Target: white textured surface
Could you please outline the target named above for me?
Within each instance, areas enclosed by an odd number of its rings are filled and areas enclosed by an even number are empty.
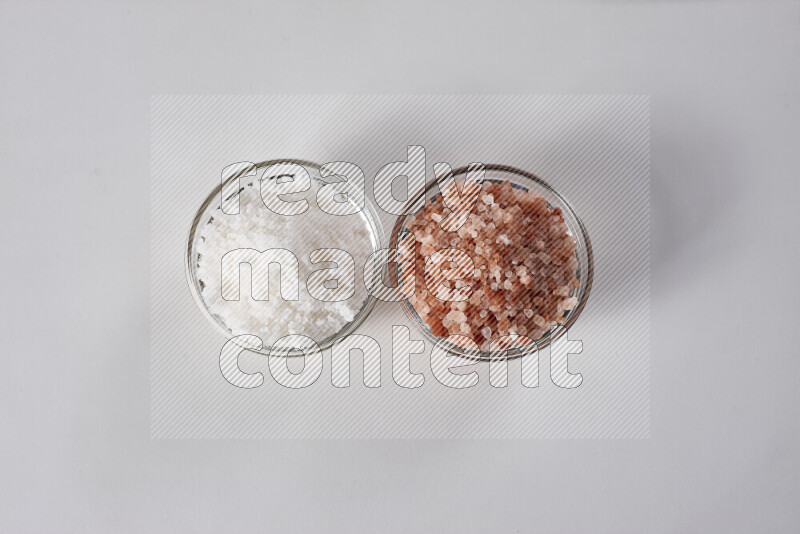
[[[361,278],[364,264],[373,251],[367,226],[359,214],[343,216],[327,214],[319,209],[315,200],[319,185],[313,185],[309,191],[284,196],[286,201],[308,200],[306,212],[289,216],[274,213],[263,204],[258,186],[246,187],[240,194],[240,213],[231,215],[213,209],[214,222],[200,225],[201,239],[196,246],[201,259],[198,263],[197,276],[204,284],[202,296],[212,314],[220,316],[235,335],[256,334],[268,345],[287,334],[303,334],[319,342],[339,332],[358,313],[367,296],[366,288]],[[273,249],[285,250],[295,255],[299,266],[298,300],[284,300],[280,297],[278,277],[270,275],[269,300],[256,300],[246,286],[266,283],[266,278],[253,280],[253,266],[249,269],[251,273],[240,277],[240,270],[221,269],[223,255],[239,249],[253,249],[261,252]],[[353,297],[335,302],[323,302],[311,296],[306,287],[309,276],[327,265],[315,265],[311,260],[312,251],[333,248],[347,252],[354,261],[356,269],[341,270],[339,277],[353,289]],[[241,286],[238,300],[225,300],[222,295],[222,285],[235,283],[236,278]],[[281,277],[289,277],[284,271]],[[280,284],[287,283],[281,278]]]
[[[128,4],[105,2],[39,3],[7,1],[0,4],[2,126],[0,218],[4,307],[1,324],[4,364],[0,379],[0,529],[4,532],[410,532],[796,532],[800,518],[798,389],[792,381],[800,369],[795,341],[800,258],[792,246],[800,229],[797,176],[800,135],[799,4],[775,2],[462,3],[334,4],[198,3]],[[149,254],[150,94],[189,93],[391,92],[631,93],[652,95],[653,274],[652,281],[652,423],[649,441],[150,441]],[[768,289],[782,286],[781,297],[771,298]]]

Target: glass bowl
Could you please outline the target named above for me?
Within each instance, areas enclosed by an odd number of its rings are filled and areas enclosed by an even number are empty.
[[[201,237],[200,226],[213,223],[213,216],[221,211],[221,191],[242,176],[240,192],[249,187],[260,187],[260,176],[250,176],[244,179],[246,174],[280,163],[293,163],[303,166],[311,174],[311,179],[323,183],[329,183],[336,180],[322,178],[319,172],[322,165],[309,161],[294,159],[277,159],[256,163],[234,174],[227,180],[216,187],[209,195],[198,209],[192,220],[186,244],[186,257],[185,268],[191,294],[206,318],[224,335],[230,339],[234,334],[226,324],[223,318],[211,312],[202,294],[201,282],[197,275],[198,263],[202,260],[197,251],[197,243]],[[340,330],[320,340],[314,340],[321,350],[329,349],[336,340],[353,332],[360,326],[375,307],[376,299],[367,291],[364,303],[353,319]],[[369,198],[365,194],[365,207],[358,214],[367,227],[373,252],[382,248],[383,228],[378,214]],[[285,333],[276,333],[276,340],[263,340],[264,345],[259,351],[242,343],[242,348],[265,355],[294,356],[303,355],[302,349],[277,350],[271,353],[271,347],[266,343],[276,341],[278,337],[282,337]],[[311,203],[310,209],[319,209],[315,203]]]
[[[546,182],[534,174],[514,167],[498,164],[485,164],[485,183],[509,181],[513,188],[536,191],[546,199],[550,208],[560,208],[569,234],[575,238],[577,247],[575,254],[578,264],[575,275],[579,283],[570,296],[577,297],[578,303],[573,309],[565,312],[563,323],[555,326],[532,344],[492,351],[484,350],[470,350],[435,335],[407,299],[400,299],[401,306],[405,314],[427,339],[433,343],[441,343],[448,352],[472,359],[489,359],[504,356],[510,359],[525,355],[547,346],[554,340],[565,334],[578,318],[585,306],[592,287],[594,262],[590,239],[582,221],[568,201]],[[434,201],[440,194],[438,182],[434,179],[427,183],[423,190],[409,199],[405,213],[397,218],[391,234],[390,248],[395,248],[408,233],[407,223],[410,216],[414,214],[411,207]],[[400,265],[396,264],[389,272],[393,284],[397,287],[400,277]],[[465,166],[451,171],[454,178],[463,178],[471,167]]]

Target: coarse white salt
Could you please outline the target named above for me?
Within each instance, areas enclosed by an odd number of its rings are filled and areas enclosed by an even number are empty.
[[[355,318],[367,298],[367,291],[363,281],[363,267],[374,250],[364,212],[347,215],[332,215],[321,210],[314,199],[321,184],[313,178],[311,190],[282,197],[288,202],[306,198],[309,205],[304,213],[290,216],[280,215],[269,210],[261,199],[258,182],[240,191],[240,213],[233,215],[224,213],[218,208],[212,212],[213,222],[201,222],[197,247],[199,256],[196,274],[202,288],[201,294],[211,314],[218,317],[231,331],[233,335],[250,334],[258,335],[267,347],[281,337],[292,334],[306,335],[317,342],[334,335]],[[254,300],[251,287],[267,282],[263,279],[250,279],[256,274],[246,264],[236,272],[222,272],[222,258],[227,252],[243,248],[261,251],[269,249],[285,249],[296,255],[299,266],[299,295],[296,301],[283,300],[280,289],[281,281],[276,264],[269,267],[269,300]],[[324,302],[311,296],[305,283],[312,272],[335,267],[332,263],[311,263],[310,253],[316,249],[342,249],[352,256],[355,266],[354,273],[339,271],[334,277],[354,286],[352,297],[336,302]],[[222,298],[223,281],[226,285],[241,274],[238,300],[226,300]],[[336,287],[337,282],[325,282],[324,287]],[[280,277],[287,277],[286,269],[281,268]]]

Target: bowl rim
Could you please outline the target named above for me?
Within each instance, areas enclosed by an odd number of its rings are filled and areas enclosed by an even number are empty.
[[[320,171],[323,165],[307,160],[292,158],[281,158],[261,161],[246,167],[235,173],[223,182],[221,180],[203,202],[194,214],[185,242],[185,258],[184,265],[186,277],[192,297],[204,316],[215,326],[216,330],[224,335],[229,341],[238,337],[222,326],[209,310],[196,281],[195,270],[193,263],[193,247],[195,238],[202,216],[213,201],[218,198],[224,186],[250,172],[277,164],[292,163]],[[365,300],[355,317],[340,330],[320,341],[313,340],[321,352],[328,349],[340,339],[354,332],[365,321],[377,304],[377,300],[368,290]],[[376,245],[373,252],[383,247],[384,231],[379,215],[366,194],[364,212],[370,224],[374,225]],[[276,351],[271,350],[274,345],[266,345],[262,339],[262,349],[255,349],[243,343],[238,344],[244,349],[267,356],[294,357],[304,356],[307,351],[293,349]]]
[[[564,323],[555,326],[545,335],[524,347],[502,349],[495,351],[470,351],[451,343],[445,342],[443,348],[450,353],[467,359],[483,361],[502,358],[509,360],[532,354],[549,345],[554,341],[564,335],[575,322],[585,307],[592,288],[594,275],[594,260],[591,242],[584,223],[570,202],[547,182],[534,173],[513,166],[502,164],[482,164],[483,170],[507,173],[533,181],[556,197],[577,223],[580,236],[574,236],[584,242],[586,251],[587,277],[577,305],[571,310]],[[399,234],[409,216],[420,210],[410,211],[423,199],[422,207],[427,204],[430,190],[439,188],[439,177],[433,177],[417,194],[410,196],[402,214],[396,218],[390,237],[389,249],[397,248]],[[419,317],[414,308],[405,298],[400,298],[400,304],[405,315],[430,342],[438,344],[447,339],[434,335]],[[474,164],[469,164],[447,172],[449,176],[455,177],[474,169]],[[397,268],[388,270],[394,287],[398,287]],[[488,179],[494,181],[498,179]]]

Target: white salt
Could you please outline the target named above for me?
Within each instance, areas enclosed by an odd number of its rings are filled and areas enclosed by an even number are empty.
[[[302,214],[290,216],[279,215],[269,210],[261,200],[257,182],[240,193],[240,214],[230,215],[213,209],[213,223],[202,221],[199,229],[197,278],[201,281],[203,298],[211,314],[219,317],[234,335],[255,334],[268,346],[281,337],[291,334],[304,334],[318,342],[337,333],[357,315],[368,295],[362,278],[364,266],[373,249],[368,226],[362,213],[341,216],[328,214],[319,209],[315,200],[319,183],[313,179],[310,191],[283,197],[288,201],[307,198],[309,208]],[[260,251],[276,248],[289,250],[297,257],[299,265],[299,300],[286,302],[281,296],[277,265],[270,266],[269,283],[269,300],[254,300],[250,288],[251,268],[241,268],[239,300],[222,299],[222,257],[226,252],[246,247]],[[339,271],[336,277],[342,280],[348,277],[354,285],[354,295],[348,299],[336,302],[323,302],[312,297],[306,287],[306,281],[313,271],[336,266],[329,263],[311,264],[310,252],[325,248],[346,250],[354,259],[355,273]],[[240,272],[225,272],[225,284],[230,283],[229,277],[238,277]],[[265,283],[261,280],[252,280],[252,285]],[[281,268],[281,278],[286,276],[286,270]]]

